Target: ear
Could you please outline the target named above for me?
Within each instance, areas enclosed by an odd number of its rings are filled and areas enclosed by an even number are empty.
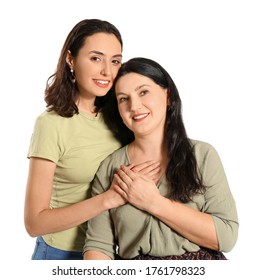
[[[71,54],[70,50],[69,49],[66,57],[66,61],[70,68],[73,69],[73,63],[74,59],[72,55]]]

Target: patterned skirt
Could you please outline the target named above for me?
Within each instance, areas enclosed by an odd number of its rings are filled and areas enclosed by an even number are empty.
[[[139,255],[132,259],[133,260],[227,260],[227,259],[222,252],[204,248],[202,248],[198,251],[194,252],[187,252],[181,255],[176,255],[160,257],[153,256],[147,255]],[[116,260],[126,260],[118,256],[117,256]]]

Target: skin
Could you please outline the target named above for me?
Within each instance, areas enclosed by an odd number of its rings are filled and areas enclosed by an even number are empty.
[[[113,189],[114,182],[110,189],[104,193],[96,197],[91,198],[66,207],[55,209],[49,209],[54,175],[56,167],[55,162],[40,158],[30,158],[25,200],[24,217],[25,225],[26,229],[30,236],[34,237],[50,233],[62,231],[81,224],[104,211],[108,209],[122,205],[126,202],[122,196]],[[77,103],[79,110],[94,116],[94,103],[96,96],[104,96],[111,87],[119,69],[121,61],[122,55],[121,45],[114,35],[102,33],[97,33],[87,38],[84,45],[80,50],[78,55],[75,59],[68,51],[66,60],[68,64],[74,71],[79,91],[79,96]],[[140,172],[149,176],[155,180],[159,167],[159,163],[154,161],[150,161],[139,165],[132,165],[128,168],[134,168],[136,172]]]
[[[110,89],[121,65],[122,57],[122,52],[120,43],[113,34],[97,33],[86,39],[84,45],[80,50],[76,58],[69,53],[68,53],[66,60],[71,69],[73,69],[76,77],[76,81],[79,91],[79,97],[77,104],[79,110],[91,114],[94,110],[94,103],[96,96],[104,96]]]
[[[164,143],[164,132],[166,112],[168,104],[166,90],[162,88],[150,79],[144,76],[134,73],[129,73],[119,79],[116,85],[116,92],[118,103],[119,111],[124,123],[134,132],[135,137],[135,141],[128,146],[128,154],[131,161],[136,164],[151,159],[155,159],[161,163],[161,167],[157,180],[164,174],[167,161]],[[211,215],[192,209],[181,203],[173,201],[162,196],[159,192],[154,182],[146,176],[132,170],[125,166],[121,166],[114,178],[115,183],[114,188],[126,201],[138,208],[147,212],[160,220],[189,240],[197,244],[211,249],[218,250],[218,241],[213,220]],[[100,252],[94,251],[89,251],[84,253],[84,259],[110,259],[109,257]]]

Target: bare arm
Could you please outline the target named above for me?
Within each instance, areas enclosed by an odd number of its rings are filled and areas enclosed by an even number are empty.
[[[53,178],[56,166],[52,161],[36,158],[31,158],[30,161],[29,172],[26,191],[24,215],[25,226],[29,234],[33,237],[53,232],[62,231],[78,225],[88,220],[106,210],[115,207],[117,207],[125,203],[121,196],[111,188],[107,191],[97,196],[66,207],[55,209],[50,209],[49,206],[51,197]]]

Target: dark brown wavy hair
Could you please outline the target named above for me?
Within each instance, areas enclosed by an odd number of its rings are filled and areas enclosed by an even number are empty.
[[[54,111],[61,116],[66,117],[72,117],[75,113],[78,114],[78,109],[75,103],[78,95],[78,89],[75,83],[72,82],[72,78],[68,64],[67,66],[66,57],[69,50],[72,56],[76,57],[79,51],[83,46],[86,39],[90,36],[101,32],[115,35],[123,48],[123,43],[121,35],[117,28],[109,22],[97,19],[85,19],[75,25],[68,35],[62,48],[57,67],[56,72],[48,78],[45,93],[45,98],[46,106],[48,111]],[[107,96],[102,97],[96,97],[95,104],[97,113],[106,103]]]
[[[144,58],[133,58],[122,65],[114,82],[109,99],[108,104],[104,110],[103,113],[106,123],[123,145],[126,145],[134,140],[134,133],[126,127],[123,122],[118,110],[117,100],[114,89],[116,83],[119,78],[129,73],[136,73],[148,77],[161,87],[167,89],[169,102],[166,114],[165,133],[165,143],[168,156],[168,162],[166,170],[166,175],[167,179],[170,183],[172,191],[172,199],[185,203],[190,201],[194,195],[205,192],[205,187],[201,175],[199,171],[191,142],[187,135],[182,116],[182,103],[176,86],[169,74],[163,67],[156,62],[152,60]]]

